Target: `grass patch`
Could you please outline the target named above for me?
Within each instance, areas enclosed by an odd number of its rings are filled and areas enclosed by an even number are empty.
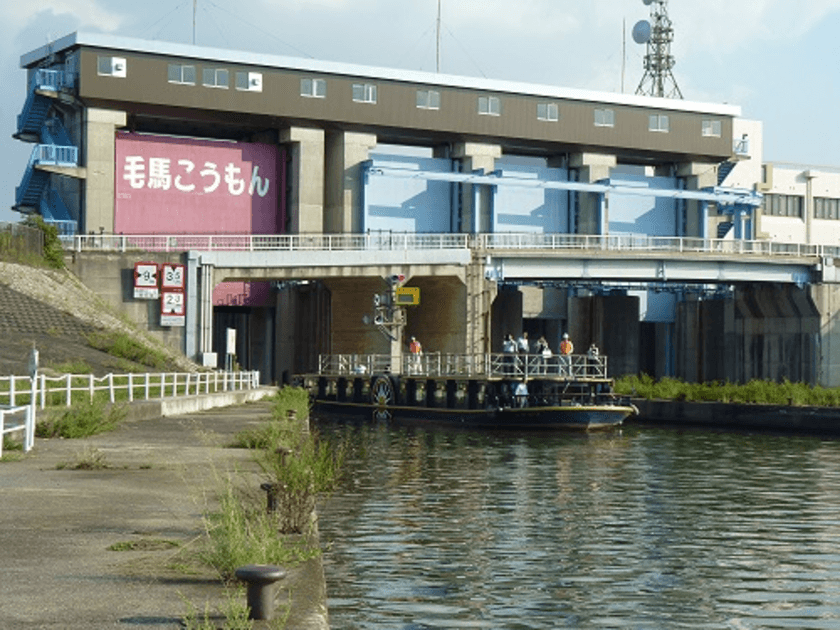
[[[831,407],[840,407],[840,389],[826,388],[800,383],[793,383],[786,380],[781,383],[763,380],[753,380],[744,384],[738,384],[716,381],[704,383],[688,383],[678,379],[666,377],[658,381],[647,375],[622,377],[616,381],[615,390],[618,394],[648,399],[662,399],[666,400],[720,402],[746,404],[762,404]]]
[[[94,371],[86,361],[79,359],[76,360],[52,364],[48,367],[56,372],[62,374],[89,374]]]
[[[139,342],[127,333],[108,331],[97,331],[87,335],[86,339],[90,346],[113,356],[157,369],[164,369],[168,363],[166,355],[161,351],[143,343]]]
[[[36,436],[44,438],[58,437],[72,439],[87,437],[112,430],[125,418],[127,411],[124,406],[110,405],[102,398],[95,398],[93,402],[85,402],[77,403],[56,415],[39,421],[36,427]]]
[[[113,468],[106,460],[104,453],[94,448],[85,448],[85,450],[77,456],[76,462],[71,464],[65,463],[58,464],[56,468],[59,470],[71,469],[72,470],[103,470]]]
[[[293,540],[279,535],[276,518],[266,510],[264,500],[255,493],[236,488],[229,478],[224,483],[218,499],[220,508],[216,511],[206,514],[204,519],[208,543],[199,553],[200,559],[214,568],[225,581],[233,580],[236,568],[249,564],[293,565],[319,554],[318,549],[302,539]]]
[[[110,551],[124,552],[122,551],[160,551],[169,550],[180,547],[180,543],[176,541],[161,539],[140,539],[142,540],[123,541],[112,544],[107,549]]]

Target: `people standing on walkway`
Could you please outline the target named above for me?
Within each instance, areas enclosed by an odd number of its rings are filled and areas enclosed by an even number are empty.
[[[528,338],[528,333],[523,331],[516,342],[516,349],[519,356],[517,357],[518,372],[526,375],[528,366],[528,355],[530,351],[530,344]]]
[[[513,369],[517,345],[512,334],[508,333],[504,338],[502,348],[504,356],[503,359],[503,368],[504,374],[509,375],[513,374]]]
[[[574,351],[574,346],[570,338],[568,333],[564,333],[560,345],[560,366],[562,375],[567,376],[571,376],[571,367],[572,361],[571,356]]]
[[[600,371],[600,361],[599,350],[596,344],[592,343],[589,348],[587,354],[587,362],[589,375],[594,377],[599,375]]]
[[[548,343],[544,336],[541,336],[537,342],[535,349],[535,351],[539,356],[540,373],[544,375],[548,370],[548,366],[552,353],[552,352]]]
[[[415,336],[410,337],[409,350],[411,357],[410,371],[415,374],[421,373],[422,356],[423,352],[422,346]]]

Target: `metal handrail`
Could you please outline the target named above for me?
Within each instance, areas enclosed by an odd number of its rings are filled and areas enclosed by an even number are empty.
[[[263,235],[239,234],[116,235],[111,234],[77,235],[67,244],[77,251],[130,251],[134,250],[167,252],[196,250],[211,251],[406,251],[471,249],[478,252],[527,251],[585,251],[631,253],[657,253],[813,258],[840,257],[840,247],[799,243],[782,243],[763,240],[739,240],[690,237],[660,237],[641,235],[586,235],[529,233],[454,234],[369,233],[362,234]]]
[[[576,380],[587,379],[607,380],[607,356],[521,354],[499,353],[474,354],[428,353],[420,355],[403,354],[400,373],[407,376],[505,378],[520,380],[544,378]],[[391,369],[392,356],[381,354],[338,354],[334,355],[320,355],[318,375],[355,377],[397,372]]]

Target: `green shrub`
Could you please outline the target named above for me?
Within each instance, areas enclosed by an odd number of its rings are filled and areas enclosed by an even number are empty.
[[[58,437],[73,439],[87,437],[111,430],[117,426],[126,416],[126,410],[124,406],[109,405],[103,398],[95,398],[93,402],[76,403],[62,412],[39,421],[36,426],[36,435],[43,438]]]
[[[44,243],[43,258],[48,267],[56,269],[61,269],[65,268],[63,247],[60,240],[57,228],[53,225],[46,223],[41,215],[31,214],[26,217],[24,224],[30,227],[41,230],[44,236]]]
[[[219,510],[205,515],[205,524],[208,540],[207,546],[199,553],[202,560],[216,569],[224,580],[232,580],[236,568],[249,564],[291,565],[315,556],[319,551],[302,540],[292,541],[279,535],[274,515],[268,513],[259,497],[235,488],[233,482],[227,479],[219,495]]]
[[[107,331],[97,331],[88,335],[87,340],[90,345],[113,356],[135,362],[157,369],[164,369],[168,362],[163,352],[147,345],[139,342],[126,333]]]
[[[648,375],[623,377],[615,382],[615,390],[618,394],[650,399],[697,401],[714,401],[744,404],[764,404],[833,407],[840,406],[840,389],[827,389],[802,383],[795,383],[785,380],[780,383],[771,381],[754,379],[744,384],[714,381],[705,383],[685,383],[678,379],[666,377],[656,381]]]

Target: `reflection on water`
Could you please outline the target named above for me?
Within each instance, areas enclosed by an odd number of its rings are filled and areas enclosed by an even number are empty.
[[[332,628],[510,628],[840,628],[840,442],[806,438],[638,428],[599,434],[516,434],[344,424],[322,416],[317,425],[324,438],[346,441],[350,448],[343,487],[319,508]]]

